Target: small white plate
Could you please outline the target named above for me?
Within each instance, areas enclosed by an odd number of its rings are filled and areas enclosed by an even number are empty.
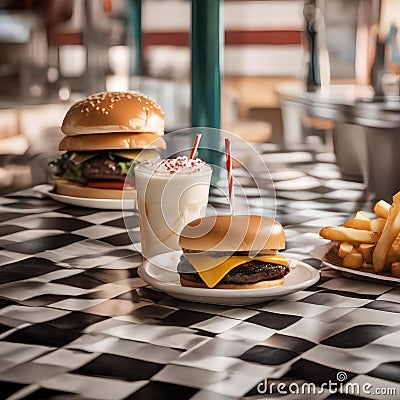
[[[143,262],[138,269],[139,275],[145,282],[157,289],[179,299],[198,302],[236,306],[253,304],[271,300],[298,291],[302,290],[316,283],[319,279],[319,271],[306,263],[293,259],[289,259],[290,271],[285,278],[284,286],[274,288],[242,289],[235,290],[231,289],[215,289],[184,287],[180,285],[177,267],[182,252],[172,252],[170,253],[162,254]]]
[[[323,259],[322,262],[323,265],[340,271],[347,277],[359,279],[366,279],[371,280],[384,281],[388,283],[395,283],[400,284],[400,279],[393,276],[392,275],[378,274],[373,271],[373,268],[353,269],[336,265]]]
[[[400,285],[400,279],[395,277],[389,273],[385,273],[379,274],[374,272],[372,265],[368,268],[354,269],[338,265],[341,261],[335,249],[336,244],[332,243],[325,244],[327,245],[318,246],[311,251],[311,255],[316,258],[321,260],[323,265],[342,272],[344,277],[355,279],[378,283],[382,283]]]
[[[50,185],[41,185],[34,188],[36,190],[43,194],[44,194],[59,202],[71,205],[83,207],[99,209],[118,210],[123,210],[123,200],[115,199],[95,199],[91,198],[75,197],[57,194],[52,192],[54,186]],[[136,200],[129,200],[129,207],[132,208],[136,207]]]

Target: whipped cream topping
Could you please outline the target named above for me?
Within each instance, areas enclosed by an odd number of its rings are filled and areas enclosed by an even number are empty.
[[[178,156],[177,158],[171,159],[166,159],[161,161],[155,170],[156,172],[161,173],[166,173],[173,174],[182,171],[193,172],[197,172],[208,168],[207,164],[199,158],[194,159],[190,159],[186,156]]]

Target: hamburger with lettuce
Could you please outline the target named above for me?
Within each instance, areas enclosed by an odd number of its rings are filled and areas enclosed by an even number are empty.
[[[159,105],[154,101],[142,94],[133,92],[104,92],[92,95],[74,104],[68,111],[63,121],[61,129],[65,136],[59,144],[59,150],[66,152],[58,159],[53,161],[49,164],[54,168],[54,176],[55,192],[61,195],[90,198],[107,199],[121,199],[127,174],[131,167],[139,163],[159,156],[157,150],[166,148],[166,144],[163,138],[164,132],[164,115]],[[132,195],[136,195],[134,178],[129,177],[126,182],[127,190],[132,191]]]

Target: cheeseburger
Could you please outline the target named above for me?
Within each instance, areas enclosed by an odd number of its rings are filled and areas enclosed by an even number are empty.
[[[269,288],[283,285],[285,276],[289,271],[287,258],[278,255],[278,251],[285,248],[285,236],[282,226],[274,220],[260,216],[238,215],[232,216],[226,215],[224,216],[210,216],[194,220],[184,227],[180,236],[179,243],[183,251],[177,270],[180,276],[181,285],[193,287],[231,289]]]
[[[127,174],[131,166],[158,156],[157,149],[165,149],[166,145],[162,137],[164,133],[164,115],[159,105],[149,98],[141,94],[132,92],[105,92],[92,95],[74,104],[68,111],[63,121],[61,129],[65,136],[59,144],[59,150],[65,151],[61,158],[56,160],[50,164],[55,167],[55,192],[59,194],[80,197],[86,197],[110,199],[122,199],[122,192]],[[134,179],[129,179],[128,183],[134,193]]]

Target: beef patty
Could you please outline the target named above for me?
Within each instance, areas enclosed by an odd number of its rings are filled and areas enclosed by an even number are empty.
[[[245,284],[261,282],[261,281],[277,279],[284,277],[289,271],[288,267],[278,264],[274,264],[257,260],[251,260],[234,268],[221,279],[220,283],[224,283]],[[177,272],[185,279],[194,282],[204,282],[191,263],[182,255],[179,263],[177,267]]]
[[[119,180],[123,181],[125,177],[122,173],[122,168],[118,164],[118,160],[113,160],[109,158],[108,154],[101,154],[97,156],[90,159],[83,163],[82,168],[82,176],[87,180]]]

